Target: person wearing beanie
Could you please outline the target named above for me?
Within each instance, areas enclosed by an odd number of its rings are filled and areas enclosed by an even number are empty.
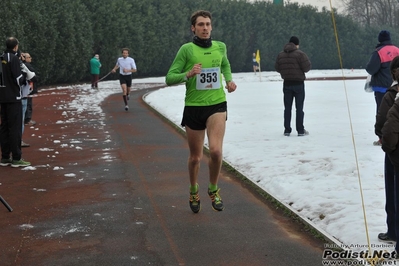
[[[295,36],[292,36],[277,57],[275,64],[276,71],[279,72],[283,80],[284,123],[284,136],[290,136],[292,130],[291,126],[292,104],[295,99],[296,113],[296,129],[299,136],[305,136],[310,133],[304,128],[304,113],[303,111],[305,95],[305,90],[304,81],[306,78],[305,73],[311,69],[311,63],[307,55],[303,51],[299,50],[299,38]]]
[[[296,44],[294,45],[299,45],[299,41],[298,37],[294,36],[292,36],[289,41],[290,42]]]
[[[391,62],[395,57],[399,55],[399,48],[392,44],[390,32],[386,30],[381,30],[378,35],[378,42],[379,42],[372,53],[366,66],[366,70],[371,77],[370,84],[374,93],[375,100],[376,104],[376,115],[377,115],[384,95],[393,82],[389,67],[390,67]],[[377,136],[380,138],[372,143],[376,146],[381,146],[381,136]]]
[[[385,30],[382,30],[379,34],[378,38],[378,42],[381,43],[382,43],[386,41],[391,41],[390,32]]]

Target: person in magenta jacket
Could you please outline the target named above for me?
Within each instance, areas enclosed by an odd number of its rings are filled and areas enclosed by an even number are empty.
[[[370,58],[366,66],[366,71],[371,75],[371,79],[370,84],[374,93],[375,100],[376,104],[376,114],[377,114],[383,97],[388,88],[391,87],[393,80],[390,71],[390,65],[392,61],[395,57],[399,55],[399,48],[392,44],[390,32],[386,30],[381,30],[378,36],[378,43],[375,49],[372,53]],[[381,145],[381,140],[379,139],[373,142],[374,145]]]

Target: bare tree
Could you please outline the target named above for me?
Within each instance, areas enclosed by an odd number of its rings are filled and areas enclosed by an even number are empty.
[[[365,26],[388,26],[392,27],[399,26],[399,0],[341,0],[344,4],[346,13],[351,16],[356,21],[360,23]]]

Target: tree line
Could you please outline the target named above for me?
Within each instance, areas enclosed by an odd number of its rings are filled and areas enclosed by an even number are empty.
[[[33,58],[33,64],[39,73],[40,83],[44,85],[81,82],[89,80],[89,61],[95,53],[99,53],[102,66],[100,77],[106,74],[114,67],[117,57],[121,56],[121,48],[128,47],[138,67],[137,77],[164,76],[180,46],[193,38],[190,29],[190,15],[198,9],[210,10],[212,14],[212,38],[226,43],[233,72],[250,72],[252,68],[252,53],[260,49],[262,71],[273,71],[275,58],[292,35],[298,36],[300,40],[300,49],[307,53],[312,62],[312,69],[336,69],[341,67],[337,44],[338,40],[344,68],[364,68],[377,42],[378,33],[382,29],[390,30],[393,41],[399,44],[399,30],[395,27],[376,25],[365,25],[356,20],[349,14],[341,14],[324,9],[319,12],[316,7],[294,3],[288,3],[283,6],[264,1],[232,0],[89,0],[45,0],[39,1],[17,0],[2,0],[2,20],[0,24],[0,33],[4,50],[6,36],[16,36],[20,42],[21,51],[29,52]],[[108,79],[116,79],[117,75],[113,74]]]
[[[387,25],[391,27],[399,27],[399,1],[395,0],[341,0],[344,4],[346,12],[349,15],[356,21],[360,23],[365,26],[380,25]]]

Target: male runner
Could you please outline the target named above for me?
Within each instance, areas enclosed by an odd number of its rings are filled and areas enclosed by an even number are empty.
[[[221,211],[225,208],[219,193],[218,181],[222,163],[222,147],[227,117],[227,104],[222,82],[222,73],[225,78],[227,92],[234,92],[237,86],[232,80],[231,70],[224,43],[219,41],[212,41],[211,36],[212,27],[211,22],[211,12],[201,10],[194,13],[191,17],[191,29],[194,34],[193,41],[185,44],[180,48],[166,76],[166,85],[171,85],[186,82],[186,89],[185,106],[181,125],[185,127],[190,152],[188,160],[188,166],[190,181],[190,195],[189,204],[192,211],[197,214],[201,208],[198,191],[199,187],[197,182],[201,159],[203,155],[205,132],[208,136],[210,157],[208,163],[210,182],[208,186],[208,194],[212,201],[213,210]]]
[[[120,84],[123,92],[123,98],[125,105],[125,109],[127,112],[129,108],[128,105],[127,100],[129,100],[129,96],[131,88],[132,80],[132,73],[137,72],[137,68],[135,62],[133,58],[129,57],[129,49],[127,48],[123,48],[122,51],[122,57],[119,57],[115,66],[112,70],[112,73],[115,73],[118,68],[120,68],[119,75]]]

